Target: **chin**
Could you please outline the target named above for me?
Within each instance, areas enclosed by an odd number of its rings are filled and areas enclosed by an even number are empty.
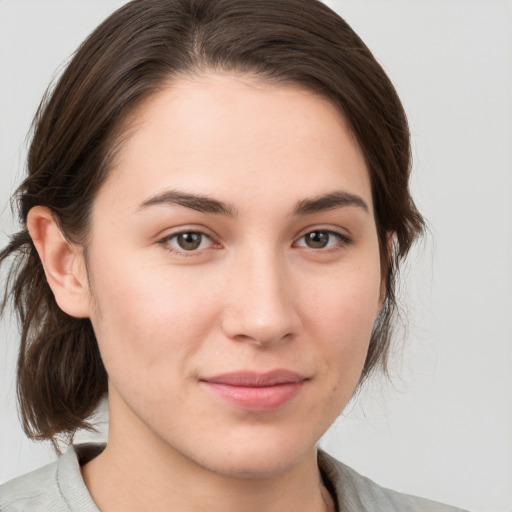
[[[292,457],[277,457],[271,454],[259,454],[257,460],[253,457],[239,457],[237,456],[219,461],[213,461],[205,460],[202,465],[206,469],[214,473],[232,478],[251,479],[260,479],[273,478],[284,473],[296,465],[299,461]]]
[[[316,443],[304,445],[299,441],[293,442],[276,439],[261,443],[233,443],[220,452],[212,452],[204,454],[199,463],[204,468],[217,474],[234,478],[270,478],[286,472],[299,464],[303,460],[309,456],[316,457]]]

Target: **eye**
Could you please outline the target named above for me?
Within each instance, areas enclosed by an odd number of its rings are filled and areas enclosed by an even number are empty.
[[[175,234],[164,239],[163,242],[173,250],[180,252],[191,252],[209,248],[212,244],[212,239],[203,233],[195,231],[188,231]]]
[[[303,235],[298,241],[296,245],[300,247],[307,247],[313,249],[324,249],[337,246],[345,245],[350,242],[349,238],[337,232],[329,230],[314,230]]]

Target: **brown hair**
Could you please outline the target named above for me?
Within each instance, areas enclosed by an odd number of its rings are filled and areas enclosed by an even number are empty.
[[[23,426],[29,438],[54,440],[58,434],[72,435],[79,428],[90,428],[86,420],[107,390],[107,378],[90,320],[69,317],[58,308],[44,274],[43,268],[26,228],[27,212],[37,204],[50,208],[69,241],[85,245],[92,200],[106,178],[115,148],[122,134],[126,118],[144,100],[167,85],[172,77],[210,70],[250,73],[273,83],[298,85],[327,98],[339,108],[366,158],[370,175],[383,272],[387,284],[384,308],[375,323],[361,382],[378,367],[385,369],[395,308],[395,277],[400,263],[423,228],[423,221],[410,196],[408,185],[411,160],[409,134],[405,113],[390,80],[364,44],[343,19],[318,0],[137,0],[126,4],[103,22],[82,44],[52,91],[47,93],[35,116],[28,158],[28,176],[16,193],[20,220],[25,229],[15,234],[0,254],[0,263],[13,256],[2,310],[11,298],[21,324],[21,341],[17,373],[17,390]],[[388,238],[392,233],[396,242],[390,254]]]

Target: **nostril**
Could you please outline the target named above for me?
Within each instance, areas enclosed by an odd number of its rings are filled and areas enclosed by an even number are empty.
[[[271,346],[275,344],[284,342],[289,341],[292,337],[292,333],[285,333],[284,335],[268,336],[253,337],[245,335],[240,335],[235,337],[236,340],[242,342],[246,342],[263,348]]]
[[[262,347],[285,342],[290,340],[298,330],[298,323],[292,310],[275,316],[263,318],[261,315],[252,315],[246,312],[238,315],[233,312],[224,316],[223,325],[223,330],[227,336],[235,341],[250,343]]]
[[[266,346],[290,340],[298,332],[300,325],[296,300],[293,295],[293,276],[289,275],[288,268],[279,260],[275,256],[275,250],[260,249],[259,251],[252,250],[245,254],[246,258],[237,260],[238,264],[232,271],[230,275],[229,290],[222,312],[222,327],[227,337],[240,342],[247,342],[259,346]]]

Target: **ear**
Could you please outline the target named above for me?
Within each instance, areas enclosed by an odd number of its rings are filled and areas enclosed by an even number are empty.
[[[27,219],[28,230],[42,263],[48,284],[52,290],[58,306],[68,315],[79,318],[89,317],[90,306],[89,301],[89,289],[85,263],[81,247],[71,243],[64,237],[54,216],[48,208],[40,206],[36,206],[29,211]]]
[[[379,295],[378,307],[377,316],[381,313],[386,298],[387,288],[387,272],[382,271],[381,275],[381,279]],[[387,265],[389,265],[394,254],[396,241],[396,232],[388,232],[386,236],[386,259]]]

